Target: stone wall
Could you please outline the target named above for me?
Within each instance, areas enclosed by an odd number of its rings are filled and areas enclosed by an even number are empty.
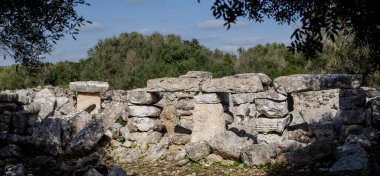
[[[315,75],[294,75],[278,77],[272,81],[267,75],[259,73],[238,74],[221,78],[213,78],[210,72],[192,71],[177,78],[161,78],[149,80],[146,88],[125,91],[119,90],[109,90],[101,95],[102,102],[99,114],[91,114],[91,108],[77,109],[75,93],[55,87],[40,88],[0,92],[0,140],[20,144],[27,144],[43,152],[53,155],[87,155],[108,142],[113,148],[110,155],[119,158],[120,162],[132,162],[139,159],[155,161],[160,159],[179,160],[186,157],[195,160],[209,157],[211,153],[218,155],[225,159],[240,160],[247,164],[254,165],[276,162],[287,162],[293,165],[305,165],[331,156],[336,158],[328,170],[334,171],[362,169],[368,167],[368,156],[367,152],[378,138],[380,126],[380,92],[371,88],[360,87],[362,81],[360,76],[343,74]]]

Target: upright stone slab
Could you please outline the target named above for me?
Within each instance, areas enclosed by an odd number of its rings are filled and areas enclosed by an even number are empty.
[[[107,82],[91,81],[81,81],[77,82],[70,82],[69,87],[71,91],[79,92],[78,93],[77,102],[76,106],[77,110],[82,110],[89,106],[89,105],[94,104],[96,105],[95,109],[90,113],[93,114],[98,114],[99,109],[101,108],[101,104],[100,93],[103,92],[107,91],[109,89],[109,85]]]
[[[241,93],[249,93],[260,92],[264,90],[264,88],[262,82],[262,75],[252,74],[236,74],[238,75],[229,76],[221,78],[206,80],[202,85],[202,91],[207,92],[222,92]]]
[[[223,116],[224,112],[223,107],[221,104],[195,104],[194,108],[194,112],[193,116],[194,120],[194,125],[191,138],[191,142],[205,141],[209,142],[213,136],[214,137],[217,134],[222,132],[225,131],[225,121]]]

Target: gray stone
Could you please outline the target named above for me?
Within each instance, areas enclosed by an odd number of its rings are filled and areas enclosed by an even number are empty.
[[[82,129],[70,142],[67,148],[68,152],[72,154],[83,154],[91,150],[97,143],[104,134],[107,129],[111,127],[117,118],[120,117],[121,112],[125,111],[125,107],[120,104],[114,104],[110,109],[106,109],[95,118],[88,123],[85,128]]]
[[[167,147],[169,146],[165,145],[163,145],[157,144],[159,145],[154,145],[148,149],[147,156],[146,155],[145,160],[151,161],[155,161],[159,160],[163,158],[167,152]]]
[[[371,143],[367,137],[365,135],[361,134],[362,135],[348,135],[348,136],[345,141],[345,144],[359,144],[362,148],[366,149],[370,149],[371,145]]]
[[[217,154],[221,156],[226,159],[238,159],[240,155],[241,150],[245,147],[248,146],[254,142],[238,136],[234,133],[230,131],[225,131],[223,132],[218,134],[214,136],[211,140],[210,145],[213,151]]]
[[[158,117],[160,115],[161,111],[162,110],[154,106],[129,106],[128,108],[130,117],[131,116],[140,117]]]
[[[140,105],[148,105],[156,103],[158,99],[157,95],[154,93],[147,92],[146,89],[136,89],[128,91],[127,95],[127,99],[130,103]]]
[[[180,75],[179,78],[191,78],[206,79],[212,79],[212,74],[211,72],[197,71],[189,71],[184,75]]]
[[[278,93],[271,89],[272,90],[264,91],[266,92],[249,93],[231,94],[231,96],[233,104],[240,104],[249,103],[253,103],[255,99],[267,99],[277,101],[283,101],[287,100],[287,97],[283,95]]]
[[[190,98],[190,99],[194,97],[197,93],[198,92],[174,92],[174,94],[173,94],[176,98],[181,99],[183,99]]]
[[[220,103],[220,100],[217,94],[215,93],[208,93],[204,94],[199,94],[195,96],[194,95],[194,99],[195,103],[200,104],[215,104]]]
[[[356,108],[365,107],[366,103],[366,93],[364,90],[360,89],[343,89],[339,91],[339,108],[342,109],[352,109]]]
[[[194,108],[194,100],[192,99],[179,99],[179,100],[175,102],[175,107],[178,109],[185,110],[189,111],[187,110],[193,110]]]
[[[160,119],[155,118],[141,117],[143,118],[138,117],[128,118],[128,128],[133,132],[139,131],[143,132],[150,131],[161,131],[164,127]]]
[[[105,92],[109,89],[109,85],[108,82],[92,81],[79,81],[77,82],[71,82],[69,83],[69,87],[71,91],[89,93]]]
[[[241,93],[250,93],[259,92],[264,90],[260,77],[258,75],[250,74],[237,74],[237,75],[214,79],[208,80],[205,81],[202,86],[202,91],[207,92],[222,92]]]
[[[9,93],[2,93],[4,92],[0,93],[0,103],[8,103],[17,102],[18,100],[18,96],[17,94]]]
[[[22,164],[19,164],[15,165],[9,165],[5,167],[5,176],[23,176],[25,175],[24,166]]]
[[[314,90],[320,90],[332,88],[355,89],[359,88],[362,82],[362,75],[336,74],[295,74],[297,75],[283,76],[279,77],[273,80],[274,87],[276,91],[280,93],[285,95],[288,93],[305,91]]]
[[[195,104],[193,119],[194,121],[194,126],[192,132],[191,142],[204,141],[208,142],[213,137],[217,134],[224,131],[225,129],[225,121],[223,116],[224,112],[223,108],[221,104]]]
[[[23,134],[25,130],[27,125],[28,125],[28,117],[25,111],[24,110],[20,110],[18,111],[13,113],[13,118],[12,116],[11,124],[13,127],[13,133],[19,134]]]
[[[262,117],[257,118],[256,121],[256,127],[255,129],[259,132],[265,133],[272,132],[282,133],[284,130],[290,123],[291,118],[289,116],[282,118],[267,118],[260,116]]]
[[[139,144],[154,144],[158,143],[161,139],[162,137],[162,133],[154,131],[151,131],[147,132],[133,132],[129,133],[129,134],[126,139],[132,141],[133,141]]]
[[[136,146],[136,148],[130,148],[126,149],[126,147],[123,153],[122,151],[119,156],[120,156],[119,158],[119,162],[124,163],[130,163],[135,161],[139,159],[140,157],[141,159],[141,153],[140,148],[139,150]]]
[[[16,111],[20,108],[19,107],[16,103],[1,103],[0,106],[0,112],[9,111]]]
[[[272,145],[260,144],[252,144],[242,149],[240,157],[242,161],[246,164],[254,166],[257,165],[266,164],[270,163],[272,158],[276,158],[275,157],[277,154],[277,149],[276,147]]]
[[[64,105],[70,101],[70,99],[66,97],[56,97],[56,109],[59,109]]]
[[[58,110],[61,114],[66,115],[73,113],[77,111],[74,105],[74,102],[70,102],[65,104]]]
[[[103,176],[103,175],[99,173],[96,169],[92,168],[88,170],[84,175],[85,176]]]
[[[222,160],[224,159],[220,156],[215,154],[211,154],[207,156],[206,159],[207,163],[210,165],[216,163],[224,161]]]
[[[334,150],[334,142],[330,140],[323,140],[319,141],[316,141],[305,147],[304,147],[284,153],[279,154],[276,158],[276,162],[283,163],[287,163],[296,166],[302,166],[314,161],[317,161],[332,154]]]
[[[361,124],[366,120],[367,112],[366,110],[362,108],[357,108],[359,109],[343,110],[339,110],[337,114],[338,118],[342,118],[343,122],[343,123],[348,124]]]
[[[192,116],[181,116],[178,122],[179,122],[178,125],[189,130],[192,130],[194,125],[193,118]],[[176,128],[175,131],[176,133]]]
[[[253,103],[256,97],[256,93],[238,93],[236,94],[231,94],[232,103],[235,105],[237,105],[249,103]]]
[[[186,154],[186,150],[187,149],[183,148],[175,155],[174,160],[176,161],[181,160],[186,158],[187,152]]]
[[[287,101],[281,101],[283,102],[268,100],[270,99],[256,99],[255,102],[256,108],[259,113],[268,117],[283,117],[287,115],[289,111],[288,110],[288,105]]]
[[[168,134],[173,134],[176,124],[176,119],[177,121],[176,114],[176,110],[174,106],[173,105],[169,105],[164,107],[160,115],[160,118],[165,126]]]
[[[10,144],[6,146],[1,148],[0,151],[0,159],[3,159],[11,157],[20,157],[21,155],[21,148],[19,146],[12,144]]]
[[[193,114],[193,110],[185,110],[177,109],[176,112],[177,116],[192,116]]]
[[[189,143],[185,146],[186,154],[187,152],[187,157],[194,161],[200,160],[200,159],[204,158],[209,155],[211,151],[210,152],[210,147],[208,145],[205,141],[199,141],[195,143]]]
[[[72,136],[74,136],[78,134],[81,130],[85,128],[87,124],[91,121],[92,117],[88,112],[84,111],[70,119],[69,118],[69,122],[71,126],[71,132]]]
[[[191,135],[189,134],[179,133],[175,133],[171,135],[170,134],[170,139],[173,144],[180,145],[184,145],[190,142],[191,140]]]
[[[33,103],[39,104],[40,110],[38,114],[39,119],[43,119],[49,116],[52,116],[55,109],[56,99],[54,94],[51,90],[47,89],[42,89],[42,90],[36,93],[36,96]]]
[[[107,176],[127,176],[127,172],[121,167],[117,166],[113,166],[109,168]]]
[[[0,113],[0,123],[10,124],[9,123],[11,122],[11,118],[13,113],[9,111],[5,111],[2,113]]]
[[[368,169],[369,165],[368,160],[368,155],[362,147],[358,144],[345,144],[347,145],[339,146],[337,149],[337,159],[338,159],[334,164],[329,170],[331,172],[352,171],[360,170],[364,170]]]
[[[178,92],[182,91],[189,92],[196,92],[200,91],[200,84],[202,83],[203,79],[193,78],[155,78],[157,79],[152,79],[147,81],[147,91],[150,92]]]

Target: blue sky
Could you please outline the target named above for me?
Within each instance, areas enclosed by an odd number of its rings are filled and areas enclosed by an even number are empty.
[[[214,18],[210,9],[214,0],[201,0],[201,4],[194,0],[93,0],[89,0],[90,6],[81,6],[77,8],[77,13],[94,23],[81,28],[79,35],[76,36],[77,40],[72,39],[72,37],[68,36],[59,41],[55,47],[54,51],[48,56],[46,61],[54,63],[60,61],[78,61],[81,59],[86,58],[88,49],[92,47],[101,39],[119,35],[120,33],[136,31],[148,35],[154,32],[165,34],[173,33],[179,35],[184,39],[188,40],[194,38],[198,39],[201,44],[211,49],[218,48],[227,52],[235,52],[238,47],[248,48],[260,44],[275,42],[290,43],[290,36],[295,26],[279,25],[275,21],[267,20],[263,23],[257,23],[243,19],[239,19],[238,23],[228,30],[223,25],[223,21]],[[2,65],[8,65],[14,62],[9,58],[5,60],[1,60]]]

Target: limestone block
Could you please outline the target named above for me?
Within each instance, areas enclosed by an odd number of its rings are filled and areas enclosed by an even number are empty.
[[[15,103],[1,103],[0,106],[0,112],[9,111],[17,111],[19,108],[17,104]]]
[[[0,103],[6,103],[17,102],[18,100],[18,96],[17,94],[7,93],[1,93],[0,96]]]
[[[231,94],[232,103],[235,105],[238,105],[248,103],[253,103],[256,97],[256,93],[239,93],[237,94]]]
[[[52,116],[55,109],[56,99],[55,95],[54,94],[51,90],[45,88],[38,92],[36,94],[35,98],[33,102],[34,104],[38,104],[40,108],[40,110],[38,114],[39,119],[43,119],[49,116]]]
[[[169,78],[165,77],[167,78],[162,78],[152,79],[147,81],[147,91],[150,92],[178,92],[182,91],[189,92],[196,92],[200,91],[200,85],[203,80],[202,79],[194,78]]]
[[[179,124],[178,125],[189,130],[192,130],[194,125],[193,118],[193,116],[180,116],[179,120]]]
[[[130,103],[140,105],[148,105],[152,104],[156,102],[158,98],[157,98],[156,94],[152,93],[146,91],[146,89],[134,89],[136,90],[131,90],[127,92],[127,99]]]
[[[77,103],[76,108],[78,111],[86,109],[88,107],[93,104],[95,105],[95,109],[89,114],[98,114],[98,113],[101,108],[101,104],[100,93],[98,92],[94,92],[96,93],[78,93],[77,99]]]
[[[191,138],[191,135],[190,134],[178,133],[172,133],[174,134],[170,135],[170,138],[173,144],[180,145],[184,145],[190,142]]]
[[[339,91],[339,108],[342,109],[351,109],[360,107],[364,107],[366,103],[366,93],[364,90],[360,89],[343,89]]]
[[[189,116],[193,115],[193,110],[187,110],[189,111],[178,109],[176,111],[177,116]]]
[[[108,82],[90,81],[79,81],[77,82],[71,82],[69,83],[69,87],[71,91],[87,93],[95,93],[104,92],[108,90],[109,89],[109,85]]]
[[[367,170],[369,167],[369,157],[366,151],[358,144],[345,144],[345,145],[337,147],[337,157],[338,159],[334,164],[329,170],[331,172],[354,171],[363,170]]]
[[[13,113],[9,111],[5,111],[1,113],[0,114],[0,123],[2,123],[9,124],[11,120],[12,115]]]
[[[272,158],[273,158],[277,155],[277,151],[275,146],[271,145],[261,144],[253,144],[251,145],[246,147],[242,149],[241,155],[240,155],[243,162],[246,164],[253,166],[255,165],[266,164],[270,163]]]
[[[362,82],[362,75],[336,74],[295,74],[297,75],[283,76],[274,79],[273,83],[276,91],[280,93],[285,95],[288,93],[304,91],[315,90],[320,90],[333,88],[354,89],[359,88]]]
[[[275,101],[267,99],[256,99],[255,102],[257,111],[261,114],[266,116],[269,117],[283,117],[287,115],[289,111],[288,110],[288,105],[287,101]]]
[[[205,141],[198,141],[200,142],[192,143],[188,143],[185,147],[186,152],[188,157],[189,158],[194,161],[200,160],[200,159],[204,158],[209,155],[211,151],[209,146],[208,145]]]
[[[278,101],[283,101],[287,100],[287,97],[283,95],[278,93],[272,89],[271,90],[267,90],[269,91],[255,93],[255,98],[258,99],[266,99]]]
[[[185,110],[189,111],[187,110],[193,110],[194,108],[194,99],[179,99],[179,100],[175,102],[175,107],[178,109]]]
[[[208,93],[204,94],[199,94],[195,96],[194,95],[194,99],[195,103],[202,104],[215,104],[220,103],[220,100],[217,94],[215,93]]]
[[[287,125],[289,125],[291,118],[288,116],[284,118],[268,118],[260,117],[256,119],[256,130],[259,132],[265,133],[272,132],[282,133]]]
[[[160,115],[161,111],[162,110],[154,106],[129,106],[128,108],[130,117],[131,116],[138,117],[158,117]]]
[[[161,139],[162,137],[162,133],[154,131],[151,131],[147,132],[137,132],[129,133],[129,134],[126,139],[132,141],[134,141],[139,144],[154,144],[158,143]]]
[[[250,145],[253,144],[253,141],[246,138],[240,137],[233,132],[231,131],[223,131],[212,138],[210,143],[209,143],[211,147],[214,152],[215,153],[221,156],[226,159],[238,159],[240,155],[241,150],[245,147]]]
[[[206,79],[212,79],[212,74],[211,72],[197,71],[189,71],[184,75],[179,76],[179,78],[191,78]]]
[[[241,93],[250,93],[259,92],[264,90],[264,88],[262,84],[261,79],[258,75],[252,74],[237,74],[237,75],[214,79],[208,80],[205,81],[202,86],[202,91],[207,92],[222,92]]]
[[[142,131],[140,132],[153,131],[161,131],[163,128],[164,127],[160,119],[154,118],[149,118],[145,117],[145,118],[138,117],[128,118],[128,128],[129,128],[131,132]]]
[[[225,129],[225,121],[223,116],[224,112],[223,108],[221,104],[195,104],[194,108],[194,112],[193,116],[194,124],[193,130],[191,138],[191,142],[196,142],[204,140],[205,142],[210,141],[212,137],[213,137],[217,134],[224,131]]]

